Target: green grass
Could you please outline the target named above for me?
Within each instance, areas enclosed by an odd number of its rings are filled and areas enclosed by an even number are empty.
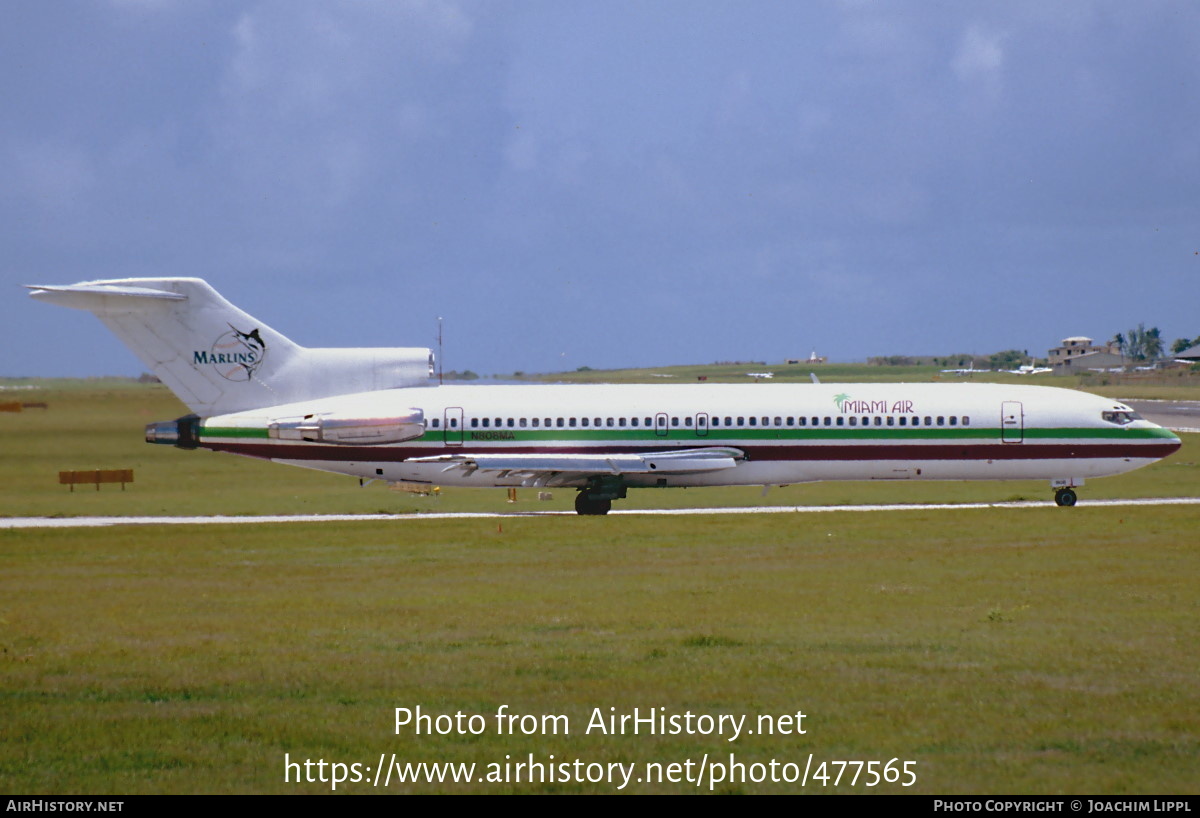
[[[914,759],[920,793],[1195,793],[1200,724],[1194,627],[1198,609],[1195,509],[1058,509],[886,514],[834,513],[817,518],[525,519],[471,521],[0,532],[0,724],[0,789],[11,792],[69,793],[328,791],[283,783],[283,756],[371,763],[384,751],[409,760],[490,762],[510,755],[593,761],[679,762],[734,752],[744,760]],[[718,714],[806,714],[806,736],[745,736],[734,743],[702,736],[582,736],[593,707]],[[504,703],[515,713],[568,715],[570,736],[418,736],[394,733],[393,707],[420,707],[428,713],[491,715]],[[417,791],[612,791],[608,785],[460,787],[428,785]],[[793,791],[795,786],[746,784],[732,791]],[[635,791],[690,791],[688,785],[641,785]]]
[[[672,763],[736,755],[741,762],[914,759],[921,793],[1196,793],[1195,760],[1200,752],[1200,653],[1196,649],[1200,508],[1061,508],[751,516],[551,518],[0,531],[0,791],[30,793],[328,792],[328,785],[284,783],[284,756],[376,765],[381,752],[414,761],[570,760]],[[440,499],[416,500],[351,480],[242,459],[143,444],[140,425],[182,413],[162,388],[90,387],[46,392],[50,408],[0,416],[0,514],[131,514],[507,508],[503,491],[447,490]],[[593,707],[757,716],[805,712],[806,736],[584,736]],[[859,502],[1050,497],[1042,483],[821,484],[771,492],[768,502]],[[572,734],[551,736],[481,736],[395,734],[393,709],[419,706],[429,714],[567,714]],[[1086,485],[1080,496],[1200,495],[1195,435],[1182,451],[1152,468]],[[625,505],[761,503],[758,490],[634,491]],[[72,493],[54,483],[57,468],[136,467],[136,484]],[[395,792],[612,792],[611,785],[443,785],[392,787]],[[729,792],[795,792],[797,786],[767,783],[718,786]],[[522,500],[517,510],[568,505],[571,493],[557,492],[554,504]],[[693,785],[631,786],[636,792],[693,792]],[[364,783],[338,791],[375,792]]]

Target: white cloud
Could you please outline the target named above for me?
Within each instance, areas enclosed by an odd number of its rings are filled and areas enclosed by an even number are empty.
[[[962,82],[998,82],[1000,74],[1004,66],[1003,35],[985,31],[977,25],[972,25],[964,32],[952,62],[952,68]]]

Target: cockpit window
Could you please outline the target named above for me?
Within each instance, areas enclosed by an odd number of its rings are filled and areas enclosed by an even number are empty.
[[[1102,413],[1102,420],[1114,423],[1118,425],[1125,425],[1133,421],[1143,419],[1137,412],[1129,411],[1106,411]]]

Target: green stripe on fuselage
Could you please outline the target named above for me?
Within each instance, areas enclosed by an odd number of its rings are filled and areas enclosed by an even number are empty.
[[[652,429],[627,429],[602,427],[589,429],[553,429],[503,428],[485,431],[466,430],[462,435],[463,446],[468,444],[622,441],[646,443],[680,441],[717,443],[731,441],[804,440],[921,440],[926,441],[1001,440],[1001,430],[997,428],[897,427],[821,427],[711,428],[702,436],[689,427],[671,428],[665,436]],[[1175,438],[1169,429],[1025,428],[1022,433],[1025,439],[1102,439],[1142,440]],[[202,427],[201,436],[207,439],[269,439],[266,428],[232,427]],[[442,443],[447,440],[442,430],[428,430],[410,443]],[[457,444],[459,436],[456,432],[450,438]],[[1015,438],[1019,434],[1015,429],[1010,436]]]

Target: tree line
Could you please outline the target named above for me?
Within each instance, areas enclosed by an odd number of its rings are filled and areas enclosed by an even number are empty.
[[[1163,356],[1165,342],[1158,327],[1146,328],[1143,322],[1136,327],[1123,334],[1119,332],[1111,339],[1110,344],[1117,347],[1121,355],[1136,360],[1153,360]],[[1170,349],[1171,353],[1178,354],[1200,343],[1200,335],[1193,339],[1179,338],[1172,343]]]

